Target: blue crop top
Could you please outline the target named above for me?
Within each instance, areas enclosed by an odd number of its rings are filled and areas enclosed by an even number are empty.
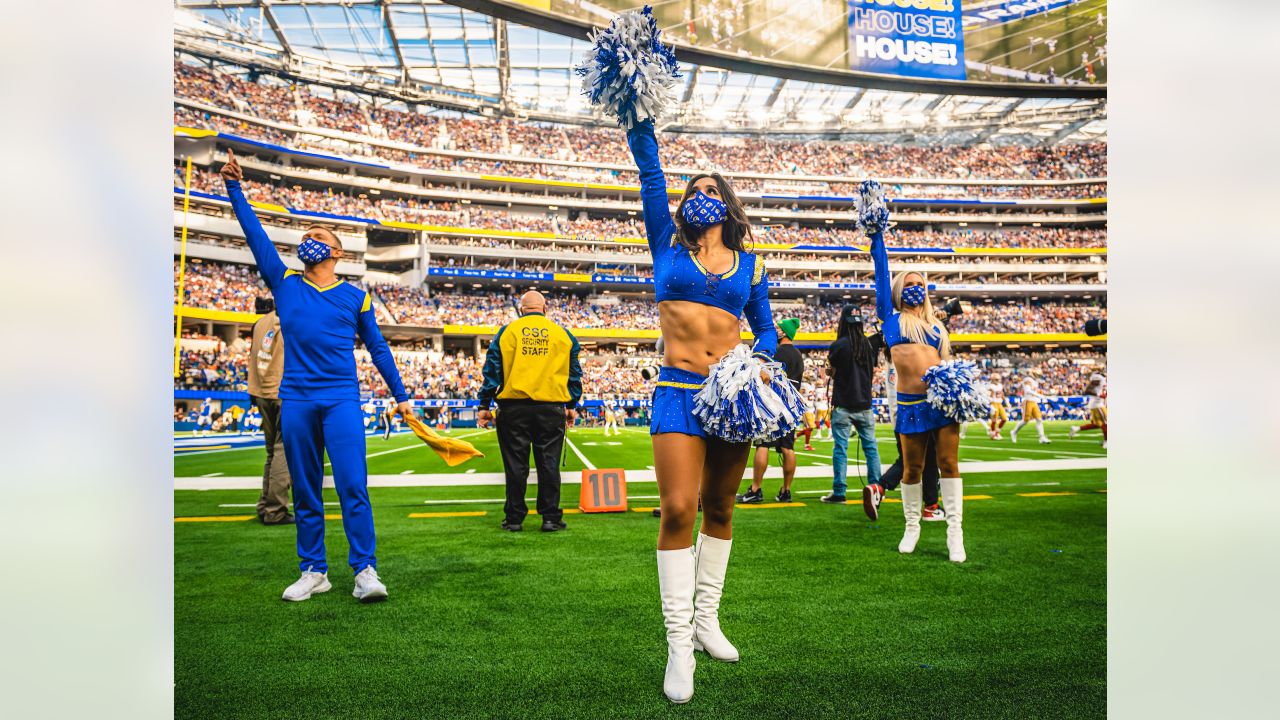
[[[745,315],[755,337],[753,351],[771,358],[776,350],[778,339],[767,292],[768,278],[762,259],[754,254],[735,250],[733,265],[726,271],[718,274],[708,272],[687,248],[674,241],[676,229],[670,210],[665,176],[660,164],[657,143],[652,121],[636,124],[628,133],[628,141],[640,174],[643,213],[648,243],[654,262],[654,277],[657,302],[683,300],[717,307],[740,318]]]
[[[882,232],[870,234],[871,240],[870,250],[873,262],[876,297],[876,312],[882,323],[881,329],[886,346],[891,348],[896,345],[915,342],[902,334],[900,323],[900,312],[894,308],[890,275],[888,268],[888,258]],[[941,336],[926,334],[927,344],[940,350]]]

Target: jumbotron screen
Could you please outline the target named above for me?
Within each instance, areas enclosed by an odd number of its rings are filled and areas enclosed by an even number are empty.
[[[1107,0],[774,0],[659,0],[649,3],[668,40],[763,59],[916,78],[935,79],[1051,83],[1106,83]],[[612,12],[640,7],[637,0],[521,0],[524,4],[604,25]]]

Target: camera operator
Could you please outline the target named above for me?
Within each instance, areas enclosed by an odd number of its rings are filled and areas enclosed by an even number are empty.
[[[875,418],[872,406],[872,387],[874,370],[879,358],[876,347],[864,333],[862,316],[856,305],[849,304],[842,307],[836,340],[829,348],[827,373],[832,379],[832,406],[831,429],[834,442],[832,454],[833,474],[832,492],[822,497],[821,502],[842,504],[846,501],[847,447],[852,430],[856,428],[866,462],[868,483],[875,484],[880,482],[880,460],[875,435]]]

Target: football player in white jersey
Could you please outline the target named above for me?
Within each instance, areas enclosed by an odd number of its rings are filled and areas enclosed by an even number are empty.
[[[816,389],[813,383],[805,381],[801,383],[800,393],[804,410],[803,420],[804,426],[802,433],[804,437],[804,449],[810,452],[814,449],[811,444],[811,436],[816,424]]]
[[[196,428],[193,432],[193,437],[199,434],[208,435],[213,423],[214,416],[211,398],[206,397],[201,404],[198,411],[196,419]]]
[[[362,406],[363,421],[366,434],[369,433],[371,426],[374,426],[377,420],[377,409],[371,397]]]
[[[1102,447],[1107,448],[1107,410],[1105,404],[1107,389],[1106,376],[1099,371],[1095,371],[1090,377],[1086,392],[1087,400],[1086,407],[1089,411],[1089,423],[1076,427],[1070,427],[1069,435],[1072,439],[1081,431],[1097,429],[1101,430],[1103,436]]]
[[[1008,420],[1008,414],[1005,405],[1003,382],[998,375],[993,375],[988,387],[989,396],[991,401],[991,409],[988,430],[989,437],[993,440],[1000,440],[1002,436],[1000,431]]]
[[[250,407],[249,411],[245,415],[243,421],[243,428],[248,430],[251,437],[257,435],[261,427],[262,418],[256,405]]]
[[[610,395],[604,399],[605,436],[621,434],[617,421],[618,411],[618,404],[615,396]]]
[[[1045,399],[1039,388],[1039,384],[1032,375],[1028,374],[1021,383],[1022,399],[1022,418],[1018,425],[1010,432],[1010,441],[1016,444],[1018,432],[1031,421],[1035,422],[1041,445],[1051,443],[1044,431],[1043,419],[1039,403]]]
[[[814,403],[815,411],[815,419],[819,438],[822,438],[822,430],[825,425],[827,431],[826,438],[832,439],[830,420],[831,413],[830,408],[830,385],[819,383],[816,389],[816,394]]]

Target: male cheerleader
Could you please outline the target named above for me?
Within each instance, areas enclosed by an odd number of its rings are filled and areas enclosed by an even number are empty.
[[[293,481],[293,494],[301,577],[282,593],[285,601],[302,601],[331,589],[325,552],[323,499],[324,459],[327,451],[341,508],[342,524],[349,543],[349,564],[355,574],[353,595],[363,603],[387,598],[387,590],[376,572],[374,521],[367,490],[366,442],[362,431],[359,386],[352,340],[358,336],[364,343],[374,363],[404,413],[409,413],[408,397],[388,346],[377,326],[370,294],[337,278],[335,269],[344,252],[337,237],[325,228],[309,228],[296,251],[306,270],[302,273],[287,269],[241,189],[242,171],[231,150],[221,171],[233,208],[261,274],[274,295],[287,353],[279,392],[286,459]]]
[[[1008,418],[1004,400],[1004,390],[1001,378],[997,375],[992,375],[991,380],[988,386],[989,396],[991,400],[991,408],[989,430],[989,435],[992,440],[1001,440],[1000,431],[1006,423]]]
[[[1035,421],[1040,444],[1049,444],[1050,442],[1045,433],[1042,414],[1039,403],[1044,400],[1044,395],[1040,392],[1038,383],[1032,375],[1028,374],[1022,382],[1021,386],[1022,394],[1022,418],[1020,422],[1010,433],[1010,441],[1016,444],[1018,432],[1031,421]]]
[[[199,408],[196,419],[196,428],[193,432],[193,437],[201,434],[208,435],[209,430],[212,426],[213,420],[213,411],[211,398],[206,397],[202,402]]]
[[[1086,406],[1090,414],[1089,423],[1081,426],[1072,426],[1069,431],[1069,437],[1074,439],[1079,432],[1089,430],[1100,429],[1103,436],[1101,447],[1105,449],[1107,445],[1107,410],[1105,406],[1106,390],[1106,376],[1099,372],[1095,372],[1090,377],[1086,391],[1087,401]]]

